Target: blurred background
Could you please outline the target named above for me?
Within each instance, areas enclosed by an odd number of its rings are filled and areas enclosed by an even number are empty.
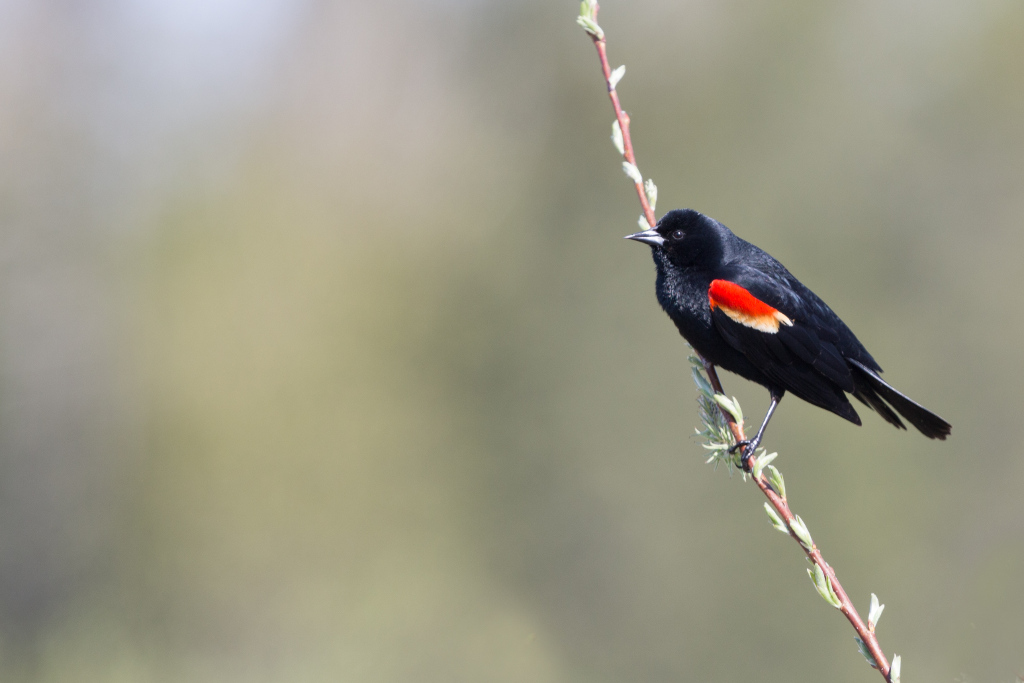
[[[306,0],[0,0],[0,681],[364,681],[369,682],[874,681],[846,623],[812,589],[797,545],[771,529],[753,485],[703,464],[686,347],[656,303],[650,253],[620,237],[634,230],[639,206],[609,138],[612,115],[591,42],[575,24],[576,1],[407,0],[379,3]],[[862,429],[793,399],[783,403],[767,437],[799,512],[864,614],[872,591],[888,606],[878,631],[885,651],[901,653],[906,681],[1014,681],[1024,673],[1024,456],[1020,434],[1024,377],[1024,5],[1018,0],[857,2],[718,0],[609,0],[601,13],[613,65],[628,64],[619,92],[631,116],[640,169],[660,185],[659,211],[686,205],[708,213],[780,259],[848,322],[887,371],[886,378],[954,423],[947,443],[896,430],[862,409]],[[726,373],[726,388],[760,421],[768,394]]]

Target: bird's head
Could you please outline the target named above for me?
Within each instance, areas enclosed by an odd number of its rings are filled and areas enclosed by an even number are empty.
[[[676,209],[665,214],[654,228],[626,236],[626,238],[650,245],[656,256],[663,255],[677,266],[683,268],[695,265],[716,263],[722,258],[724,242],[727,238],[728,229],[716,221],[692,209]]]

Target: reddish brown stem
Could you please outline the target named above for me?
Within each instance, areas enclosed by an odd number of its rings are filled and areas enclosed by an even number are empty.
[[[607,57],[605,37],[591,36],[597,50],[600,60],[610,99],[623,136],[624,150],[623,155],[626,161],[635,166],[637,165],[631,140],[629,127],[630,121],[628,114],[621,107],[617,92],[611,81],[611,69]],[[647,223],[653,228],[657,223],[653,209],[650,205],[642,182],[636,182],[635,186]],[[598,7],[595,3],[594,18],[596,22]]]
[[[889,675],[890,665],[881,648],[874,632],[865,624],[837,578],[834,570],[825,560],[815,544],[808,550],[791,530],[790,535],[800,544],[808,558],[822,570],[831,582],[833,589],[841,603],[840,610],[849,621],[878,664],[879,669],[887,683],[891,683]],[[756,478],[748,472],[758,487],[767,498],[769,502],[790,529],[795,518],[787,502],[771,487],[763,473]],[[701,358],[711,385],[715,392],[721,394],[725,394],[714,365]],[[729,425],[737,442],[745,440],[743,426],[737,423],[729,413],[720,409],[721,413]]]
[[[890,683],[890,665],[881,648],[873,630],[867,627],[838,580],[834,571],[823,558],[819,549],[814,544],[810,549],[806,549],[791,530],[790,535],[799,543],[809,559],[823,571],[830,581],[833,589],[841,604],[840,610],[847,618],[875,660],[885,680]],[[622,110],[617,93],[611,82],[611,70],[607,57],[605,38],[590,34],[599,56],[608,91],[623,137],[625,161],[637,166],[629,130],[630,117]],[[755,483],[790,530],[795,518],[786,501],[771,486],[763,474],[755,478],[751,475]],[[637,182],[635,186],[646,220],[651,227],[657,225],[653,210],[649,203],[642,183]],[[715,392],[725,394],[714,365],[702,359],[709,380]],[[746,440],[742,424],[738,424],[730,414],[720,409],[737,442]],[[593,18],[596,24],[598,7],[595,2]]]

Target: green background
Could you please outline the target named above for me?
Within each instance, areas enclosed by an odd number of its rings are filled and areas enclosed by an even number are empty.
[[[874,681],[845,621],[814,592],[797,545],[771,529],[753,485],[703,464],[686,347],[655,302],[648,250],[620,238],[635,229],[638,204],[609,138],[612,116],[591,42],[575,24],[577,3],[423,0],[418,2],[9,0],[0,4],[0,673],[2,681],[355,681],[364,682]],[[628,64],[619,92],[631,117],[640,170],[660,186],[659,212],[686,205],[710,214],[777,257],[842,316],[887,371],[886,379],[954,423],[952,438],[942,443],[895,430],[864,409],[861,429],[794,399],[784,400],[766,438],[799,512],[863,614],[872,591],[888,606],[878,631],[885,652],[902,654],[904,681],[1011,682],[1024,673],[1024,466],[1021,444],[1024,325],[1024,5],[1018,0],[897,2],[608,1],[601,13],[613,65]],[[768,404],[765,391],[727,374],[722,379],[755,421]]]

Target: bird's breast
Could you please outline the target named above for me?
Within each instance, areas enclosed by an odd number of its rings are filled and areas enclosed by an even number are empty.
[[[666,266],[659,262],[657,285],[658,302],[673,321],[684,338],[701,353],[714,342],[713,336],[718,334],[714,329],[707,297],[707,293],[711,280],[710,275]]]

